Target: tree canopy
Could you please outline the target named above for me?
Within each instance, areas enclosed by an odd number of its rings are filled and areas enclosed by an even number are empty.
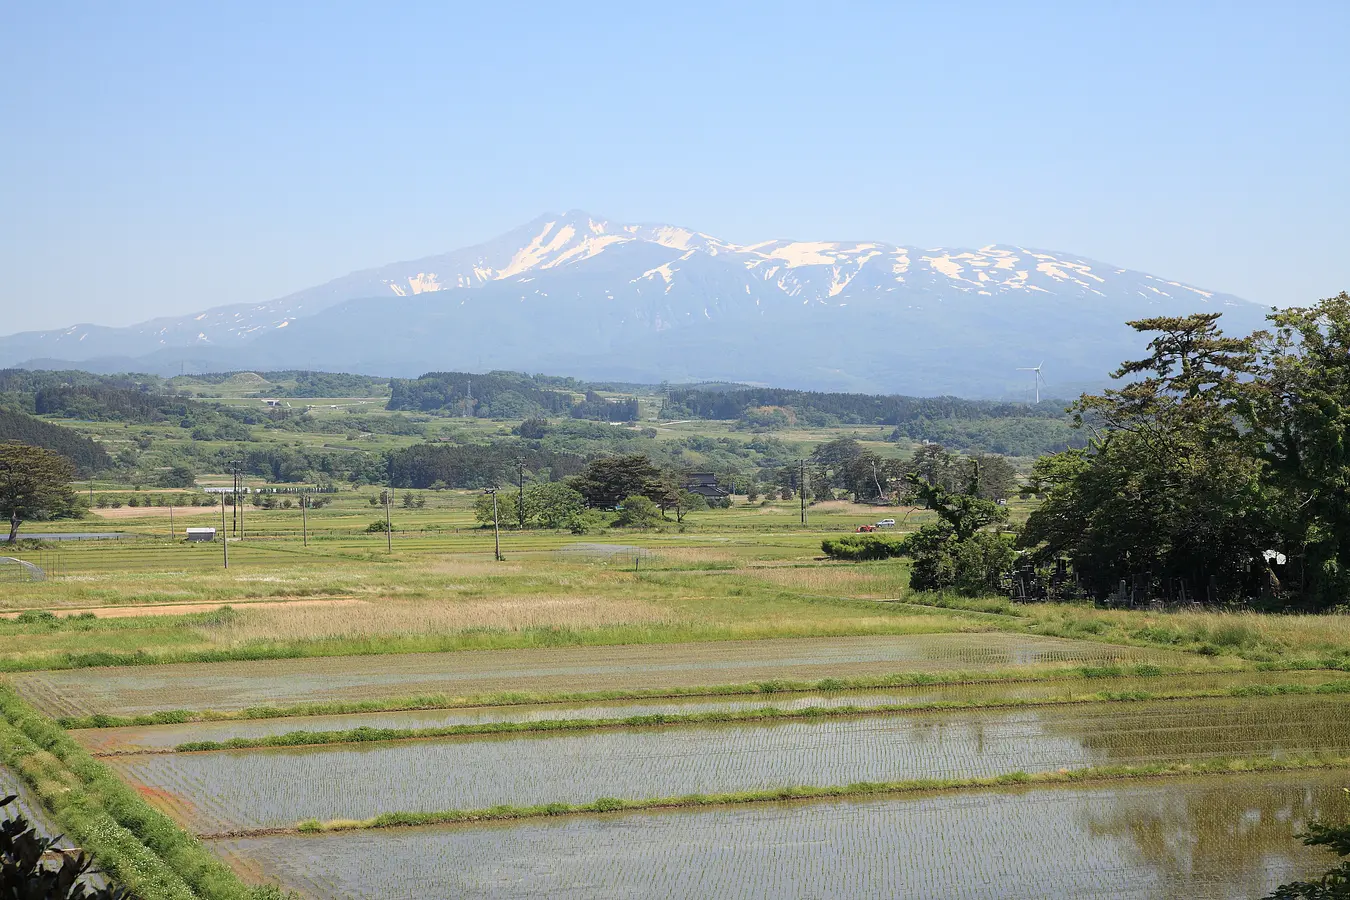
[[[1268,604],[1328,608],[1350,597],[1350,296],[1344,293],[1311,306],[1272,313],[1272,329],[1236,339],[1221,333],[1218,313],[1144,319],[1129,324],[1151,337],[1148,357],[1124,363],[1115,374],[1123,386],[1080,398],[1074,406],[1076,424],[1092,436],[1088,446],[1038,459],[1027,489],[1046,498],[1031,514],[1019,541],[1039,562],[1068,559],[1087,590],[1100,598],[1125,579],[1177,585],[1179,595],[1221,601],[1262,597]]]
[[[2,442],[0,446],[0,514],[9,519],[10,527],[8,542],[15,543],[22,521],[37,518],[47,518],[69,513],[76,503],[69,483],[74,475],[74,466],[63,456],[47,449],[14,442]]]

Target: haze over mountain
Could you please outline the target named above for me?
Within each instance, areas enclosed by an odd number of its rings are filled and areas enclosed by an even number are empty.
[[[677,226],[614,223],[578,210],[538,219],[482,245],[354,273],[270,302],[227,306],[122,328],[88,325],[0,337],[0,365],[160,372],[308,368],[404,376],[430,371],[506,369],[636,381],[741,380],[791,387],[930,395],[1021,396],[1031,381],[1019,367],[1041,364],[1052,391],[1060,396],[1102,383],[1118,361],[1138,353],[1144,343],[1124,322],[1147,316],[1207,310],[1223,311],[1226,329],[1241,334],[1261,325],[1266,310],[1243,299],[1062,252],[996,245],[974,249],[905,247],[866,241],[769,241],[743,246]]]

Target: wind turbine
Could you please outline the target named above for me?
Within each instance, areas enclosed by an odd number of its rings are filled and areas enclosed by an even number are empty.
[[[1035,403],[1039,405],[1040,399],[1040,388],[1045,382],[1041,373],[1043,365],[1043,361],[1035,367],[1019,367],[1016,371],[1031,371],[1034,373],[1033,378],[1035,389]]]

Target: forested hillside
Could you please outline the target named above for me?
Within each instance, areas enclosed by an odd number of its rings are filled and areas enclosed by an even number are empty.
[[[1037,404],[969,400],[956,397],[922,397],[815,392],[753,387],[700,386],[668,390],[661,417],[669,419],[693,418],[735,420],[746,430],[772,430],[794,426],[825,427],[844,425],[894,426],[891,440],[933,441],[962,450],[975,450],[1015,456],[1032,456],[1082,444],[1082,437],[1070,428],[1062,401],[1047,400]]]
[[[477,374],[458,372],[432,372],[415,379],[393,379],[390,384],[391,396],[386,409],[440,413],[452,415],[510,419],[557,415],[605,421],[635,421],[639,416],[638,402],[631,399],[605,399],[585,385],[570,380],[503,372]],[[576,392],[584,392],[584,399],[577,399]]]
[[[89,474],[108,468],[112,461],[102,446],[71,429],[51,424],[21,412],[0,408],[0,441],[14,441],[44,448],[57,452],[69,459],[81,474]]]

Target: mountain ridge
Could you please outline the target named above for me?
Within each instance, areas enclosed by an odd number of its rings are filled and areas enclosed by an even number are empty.
[[[405,376],[436,369],[487,367],[654,380],[771,380],[793,387],[1001,396],[1018,387],[1017,367],[1048,358],[1046,373],[1061,385],[1095,382],[1142,343],[1123,323],[1129,318],[1207,310],[1223,311],[1232,331],[1259,327],[1264,309],[1237,297],[1063,252],[996,244],[973,248],[918,248],[872,241],[804,241],[777,239],[742,246],[692,229],[657,223],[619,223],[576,210],[537,218],[492,240],[459,250],[361,270],[262,304],[238,304],[116,328],[84,326],[0,337],[0,366],[33,360],[62,365],[118,357],[159,369],[294,366]]]

